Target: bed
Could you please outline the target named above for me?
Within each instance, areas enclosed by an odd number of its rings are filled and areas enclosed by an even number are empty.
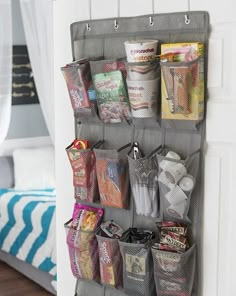
[[[42,188],[31,190],[14,189],[13,186],[16,182],[13,157],[0,157],[0,259],[43,287],[50,292],[55,295],[56,266],[55,231],[56,227],[55,222],[55,209],[56,201],[55,188],[47,189],[43,186]],[[24,166],[27,168],[27,164]]]

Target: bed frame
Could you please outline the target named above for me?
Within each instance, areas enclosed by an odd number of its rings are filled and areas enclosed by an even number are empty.
[[[46,290],[56,296],[56,292],[53,288],[51,284],[52,280],[53,280],[53,276],[48,273],[44,272],[25,262],[20,260],[17,258],[1,250],[0,251],[0,261],[2,261],[21,273],[31,280],[35,282]]]

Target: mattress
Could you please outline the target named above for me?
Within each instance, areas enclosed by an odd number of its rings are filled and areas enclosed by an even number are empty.
[[[55,190],[19,191],[11,189],[0,189],[0,249],[31,265],[40,270],[48,273],[54,277],[56,274],[56,253],[55,244],[56,240],[55,231]]]

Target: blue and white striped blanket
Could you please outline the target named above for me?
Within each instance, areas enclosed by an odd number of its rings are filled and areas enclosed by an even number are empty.
[[[0,189],[0,249],[20,259],[29,263],[39,269],[47,272],[52,275],[56,275],[56,237],[55,233],[56,229],[55,220],[55,190],[27,191],[20,191]]]

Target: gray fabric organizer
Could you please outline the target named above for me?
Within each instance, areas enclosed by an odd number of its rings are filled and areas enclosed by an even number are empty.
[[[203,42],[205,45],[205,82],[207,75],[207,60],[209,29],[209,16],[207,12],[198,11],[196,12],[186,12],[150,15],[115,19],[91,20],[74,23],[71,26],[71,34],[73,58],[75,60],[85,57],[92,59],[101,56],[106,59],[125,57],[124,41],[131,39],[159,39],[159,45],[163,43],[186,42]],[[144,124],[140,123],[135,126],[133,125],[129,126],[124,124],[105,124],[91,120],[87,120],[83,122],[76,120],[75,121],[75,133],[76,137],[85,138],[93,142],[104,138],[106,142],[106,148],[118,148],[130,142],[136,141],[140,143],[146,155],[160,145],[164,144],[168,146],[185,157],[190,153],[200,148],[202,152],[205,136],[205,120],[199,123],[193,122],[160,122]],[[201,248],[201,243],[200,239],[202,218],[201,220],[203,192],[203,175],[204,160],[201,152],[200,167],[200,172],[197,184],[191,199],[190,216],[192,224],[193,239],[197,246],[197,250],[198,254],[195,281],[192,295],[201,295],[201,280],[199,276],[201,269],[200,264],[201,260],[199,252]],[[114,219],[125,229],[132,226],[150,229],[156,229],[154,222],[162,219],[154,219],[136,215],[133,207],[132,196],[130,210],[123,210],[105,207],[105,219]],[[126,295],[121,292],[111,288],[103,287],[95,283],[77,280],[76,290],[77,296],[90,296],[94,295],[99,296],[116,296]],[[150,26],[150,16],[154,24]],[[191,22],[185,23],[186,17]],[[118,23],[118,29],[114,26]],[[206,90],[205,92],[205,103],[206,101]]]

